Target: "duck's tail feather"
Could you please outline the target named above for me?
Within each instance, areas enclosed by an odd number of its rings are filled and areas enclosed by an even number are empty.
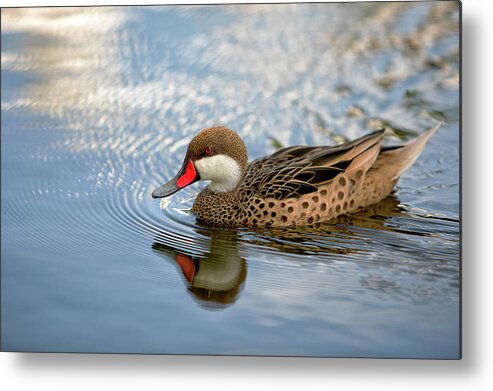
[[[393,180],[397,179],[400,175],[410,167],[420,155],[426,144],[435,132],[439,129],[443,122],[439,122],[436,126],[424,132],[423,134],[401,146],[382,147],[381,151],[371,170],[382,170],[387,171],[386,175],[389,179]]]

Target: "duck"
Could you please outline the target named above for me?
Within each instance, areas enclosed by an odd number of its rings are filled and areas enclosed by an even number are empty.
[[[182,165],[175,177],[152,192],[153,199],[167,197],[199,181],[211,181],[196,197],[191,210],[200,224],[215,227],[278,227],[312,225],[335,219],[340,215],[351,214],[383,200],[392,193],[400,177],[416,160],[433,134],[439,129],[439,124],[406,143],[392,146],[383,146],[385,129],[374,131],[352,141],[335,146],[291,146],[280,149],[270,155],[248,162],[247,149],[242,139],[235,131],[223,126],[215,126],[203,129],[194,137],[188,146]]]

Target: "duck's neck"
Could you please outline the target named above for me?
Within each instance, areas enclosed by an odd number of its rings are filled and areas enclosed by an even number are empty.
[[[226,155],[218,155],[205,158],[196,161],[195,166],[200,176],[201,180],[209,180],[211,181],[208,187],[209,190],[216,193],[226,193],[234,191],[240,182],[243,175],[243,171],[239,164],[232,158]]]

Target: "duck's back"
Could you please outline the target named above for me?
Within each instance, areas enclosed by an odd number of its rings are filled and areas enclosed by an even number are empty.
[[[397,147],[382,147],[383,131],[378,131],[348,143],[335,147],[290,147],[282,149],[270,156],[251,162],[238,189],[238,205],[241,205],[241,223],[249,225],[283,226],[311,224],[332,219],[342,214],[354,212],[359,209],[378,202],[387,197],[392,191],[400,176],[417,158],[428,140],[438,127],[437,126],[408,143]]]

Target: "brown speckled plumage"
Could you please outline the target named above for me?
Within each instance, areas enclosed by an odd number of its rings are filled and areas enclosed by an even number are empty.
[[[234,190],[225,192],[214,192],[208,187],[201,191],[195,200],[192,211],[201,223],[206,225],[235,227],[240,226],[274,226],[309,225],[332,219],[343,214],[355,212],[359,209],[383,200],[391,193],[402,172],[412,164],[438,126],[408,143],[397,147],[382,147],[383,130],[377,131],[353,141],[336,147],[292,147],[284,148],[267,157],[261,158],[247,164],[247,154],[244,144],[236,133],[224,127],[216,127],[205,129],[194,138],[187,151],[185,163],[190,159],[194,161],[203,157],[203,149],[211,145],[215,154],[222,154],[232,157],[242,169],[241,180]]]

